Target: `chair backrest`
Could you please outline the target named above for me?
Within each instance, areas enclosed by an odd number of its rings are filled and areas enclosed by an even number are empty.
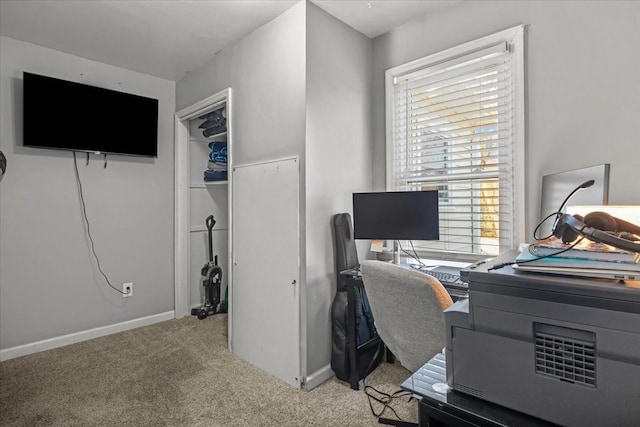
[[[337,285],[339,290],[342,286],[341,279],[339,275],[341,271],[359,266],[358,256],[355,241],[353,237],[353,229],[350,213],[340,213],[333,216],[331,222],[333,234],[335,268],[337,276]]]
[[[447,308],[453,303],[451,298],[440,282],[433,277],[406,267],[379,261],[363,261],[361,265],[363,280],[378,333],[383,341],[404,367],[414,373],[445,347],[445,330],[443,310]]]

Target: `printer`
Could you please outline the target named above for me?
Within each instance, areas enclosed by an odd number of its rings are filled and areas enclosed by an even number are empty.
[[[509,265],[492,270],[492,266],[515,258],[518,252],[512,251],[471,271],[469,275],[469,298],[457,302],[445,311],[446,339],[445,351],[447,383],[452,389],[558,424],[568,426],[640,426],[640,283],[521,272]]]

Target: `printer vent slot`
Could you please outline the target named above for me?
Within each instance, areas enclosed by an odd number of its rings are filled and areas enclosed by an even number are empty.
[[[595,343],[595,334],[591,332],[578,330],[539,323],[534,323],[536,372],[551,377],[575,384],[581,384],[592,387],[596,387],[596,366]]]
[[[483,393],[480,391],[471,387],[470,387],[457,383],[454,384],[454,389],[477,397],[482,397]]]

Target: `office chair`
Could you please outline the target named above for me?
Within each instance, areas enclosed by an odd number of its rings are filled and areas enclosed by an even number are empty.
[[[414,373],[445,347],[445,330],[443,310],[452,305],[453,301],[441,283],[433,277],[398,265],[379,261],[366,260],[361,263],[361,272],[378,333],[387,347],[396,357],[403,366]]]

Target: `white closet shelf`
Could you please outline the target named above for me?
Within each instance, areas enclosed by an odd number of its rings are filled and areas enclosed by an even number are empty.
[[[205,232],[209,230],[205,227],[207,226],[192,226],[191,225],[190,230],[191,233],[196,232]],[[212,229],[212,232],[221,231],[228,231],[228,228],[216,228]]]
[[[191,142],[202,143],[208,143],[216,141],[226,141],[227,133],[228,132],[223,132],[218,134],[210,136],[211,137],[205,138],[204,136],[200,137],[190,136],[189,139]]]
[[[225,180],[223,181],[209,181],[201,183],[192,183],[190,184],[190,188],[194,189],[195,188],[207,188],[208,186],[219,185],[227,185],[229,181]]]

